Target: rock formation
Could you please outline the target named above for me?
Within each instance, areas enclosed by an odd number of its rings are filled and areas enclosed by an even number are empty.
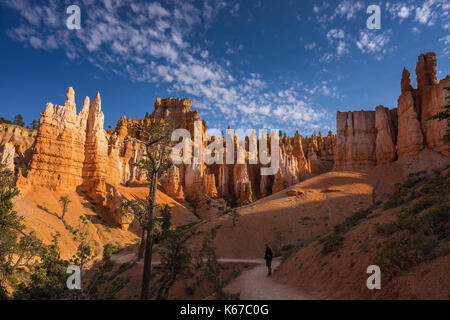
[[[256,133],[242,140],[229,129],[227,133],[231,146],[226,145],[226,139],[216,141],[224,144],[223,163],[206,164],[203,155],[198,163],[174,165],[161,177],[159,187],[174,199],[195,201],[201,193],[203,200],[221,197],[238,204],[243,204],[282,190],[305,179],[332,170],[357,170],[394,161],[401,158],[414,155],[426,148],[448,155],[448,148],[442,140],[446,129],[446,121],[428,120],[431,115],[439,112],[446,102],[445,87],[450,86],[450,76],[438,82],[436,78],[436,59],[433,53],[420,56],[416,69],[418,89],[411,87],[409,70],[403,69],[398,107],[390,110],[380,105],[373,111],[337,112],[337,135],[332,134],[303,137],[297,132],[293,137],[282,136],[279,140],[279,169],[275,175],[261,175],[259,170],[269,166],[258,162],[250,162],[250,148],[255,145]],[[124,116],[118,122],[116,128],[105,131],[100,94],[96,95],[92,102],[86,97],[81,111],[77,114],[74,89],[68,88],[64,106],[56,106],[49,102],[41,114],[40,125],[36,133],[11,126],[3,130],[0,125],[0,146],[9,142],[14,146],[3,146],[2,160],[11,164],[11,152],[19,160],[17,153],[31,154],[27,179],[20,179],[20,184],[46,187],[61,192],[82,191],[95,203],[109,209],[111,218],[125,229],[133,219],[120,211],[121,194],[116,190],[119,184],[129,185],[148,183],[144,172],[134,165],[146,156],[146,150],[133,125],[162,119],[177,128],[187,129],[193,138],[194,130],[203,134],[202,146],[206,147],[206,123],[199,118],[197,111],[191,109],[191,99],[156,98],[153,112],[142,119],[128,119]],[[226,164],[226,148],[233,148],[234,164]]]
[[[8,143],[12,145],[15,149],[14,160],[14,164],[16,168],[27,168],[31,160],[31,148],[35,140],[37,131],[11,124],[0,124],[0,147],[1,147]]]
[[[14,165],[15,149],[12,143],[5,143],[0,149],[0,164],[4,165],[4,168],[13,172],[15,167]]]
[[[397,109],[390,110],[382,106],[377,106],[375,113],[376,140],[376,158],[377,164],[389,163],[396,159],[396,135],[397,127],[396,129],[397,119]]]
[[[40,124],[35,142],[32,149],[32,157],[27,179],[21,183],[34,186],[40,186],[61,192],[72,192],[80,190],[84,191],[93,202],[108,208],[112,219],[122,227],[126,229],[131,221],[120,212],[120,195],[113,185],[118,185],[120,176],[118,158],[113,166],[107,156],[118,155],[117,146],[109,145],[107,132],[103,129],[104,118],[101,108],[100,94],[98,92],[91,105],[89,98],[85,98],[82,109],[78,115],[76,110],[74,90],[70,86],[66,93],[66,103],[62,106],[56,106],[51,103],[47,103],[45,110],[41,113]]]
[[[275,176],[261,176],[259,171],[262,166],[258,164],[249,164],[248,157],[249,140],[240,141],[238,137],[234,137],[234,147],[236,151],[239,143],[245,145],[245,156],[246,164],[237,164],[237,155],[235,154],[235,164],[225,164],[226,145],[224,145],[224,157],[223,164],[206,165],[203,160],[197,164],[183,164],[172,167],[162,178],[160,182],[162,190],[175,199],[193,201],[200,194],[213,198],[224,196],[235,200],[239,204],[246,202],[251,202],[258,198],[279,191],[308,177],[331,170],[333,163],[333,152],[335,141],[335,135],[304,138],[297,133],[293,138],[284,137],[280,143],[280,168]],[[145,151],[138,141],[138,133],[133,130],[133,123],[143,124],[147,121],[162,119],[171,123],[177,128],[187,129],[193,138],[195,121],[200,121],[197,111],[191,111],[191,100],[170,98],[165,99],[157,98],[154,106],[155,110],[151,114],[147,113],[144,119],[128,119],[122,116],[115,129],[110,131],[118,136],[123,149],[123,155],[120,159],[121,166],[120,175],[120,183],[144,182],[146,178],[136,173],[132,163],[137,161],[145,155]],[[201,131],[205,136],[206,126],[203,122]],[[231,128],[227,134],[232,134]],[[206,140],[202,146],[206,146]]]
[[[47,188],[58,191],[74,191],[77,186],[81,185],[82,181],[82,172],[85,154],[84,149],[86,137],[86,128],[89,109],[89,105],[85,103],[81,112],[77,115],[73,88],[68,88],[66,95],[66,101],[64,105],[59,107],[55,106],[51,103],[47,103],[46,107],[39,121],[39,127],[35,143],[32,150],[32,158],[28,174],[27,180],[30,185],[47,187]]]
[[[447,125],[446,121],[430,120],[431,116],[441,111],[446,102],[446,92],[444,88],[450,86],[450,76],[438,82],[436,76],[436,57],[434,53],[427,53],[419,56],[416,69],[418,88],[414,89],[410,83],[410,74],[406,68],[403,69],[401,81],[401,94],[398,99],[398,104],[397,108],[390,110],[381,106],[376,107],[376,111],[338,112],[337,117],[337,139],[335,151],[335,161],[334,170],[353,170],[390,162],[402,158],[417,155],[424,147],[449,156],[448,147],[442,139],[445,134]]]
[[[376,165],[376,146],[375,111],[337,112],[337,139],[335,151],[335,170],[356,170],[370,166]]]

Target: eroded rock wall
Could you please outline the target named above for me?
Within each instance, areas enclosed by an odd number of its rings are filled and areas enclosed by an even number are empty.
[[[74,89],[70,87],[66,93],[66,101],[63,106],[56,106],[49,102],[41,116],[36,139],[32,148],[32,155],[27,178],[20,180],[20,187],[39,186],[60,192],[66,192],[83,191],[93,202],[109,209],[109,216],[124,229],[131,223],[130,218],[123,215],[120,210],[121,195],[115,188],[120,181],[119,148],[116,140],[103,129],[104,121],[104,116],[101,110],[101,98],[98,92],[91,104],[88,96],[84,100],[82,110],[77,114]]]
[[[398,99],[397,108],[390,110],[382,106],[378,106],[375,111],[337,112],[337,139],[335,151],[335,161],[334,170],[356,170],[380,164],[387,163],[406,157],[417,155],[420,151],[426,148],[449,156],[448,147],[443,140],[447,126],[446,121],[430,120],[431,116],[441,111],[446,102],[447,91],[443,88],[450,86],[450,75],[438,82],[436,75],[436,57],[434,53],[427,53],[419,56],[416,67],[417,89],[412,88],[410,81],[410,72],[404,67],[401,80],[401,94]]]

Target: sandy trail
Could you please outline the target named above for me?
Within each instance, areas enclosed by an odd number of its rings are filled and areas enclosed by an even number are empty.
[[[244,271],[241,275],[232,281],[225,289],[229,292],[235,293],[240,291],[240,300],[308,300],[313,299],[313,298],[302,293],[293,287],[275,282],[272,277],[267,277],[267,269],[263,259],[259,265],[249,270]],[[272,273],[280,264],[280,259],[274,259],[272,263]],[[247,260],[242,260],[243,264],[247,262]]]
[[[267,277],[267,268],[263,259],[246,259],[218,258],[219,262],[226,263],[240,263],[255,264],[256,266],[248,270],[242,272],[240,276],[233,280],[225,289],[227,291],[233,293],[240,292],[240,300],[309,300],[313,298],[300,292],[295,288],[275,282],[272,277]],[[132,252],[125,252],[113,255],[112,260],[117,263],[124,263],[136,259],[136,254]],[[280,264],[280,259],[274,259],[272,265],[273,272]],[[153,261],[151,265],[156,265],[160,263],[160,261]],[[143,264],[143,259],[137,263],[139,264]]]

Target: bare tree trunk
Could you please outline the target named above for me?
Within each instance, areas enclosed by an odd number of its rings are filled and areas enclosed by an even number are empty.
[[[63,208],[61,220],[64,222],[65,222],[64,218],[65,220],[66,209],[67,205],[65,204],[63,204]]]
[[[147,237],[146,242],[144,264],[143,277],[141,291],[141,300],[148,300],[149,294],[150,281],[151,273],[152,253],[153,235],[152,228],[153,230],[153,220],[154,206],[156,198],[156,194],[158,174],[157,172],[154,172],[152,176],[150,190],[148,198],[148,214]]]
[[[138,256],[138,260],[142,260],[143,256],[144,258],[144,253],[146,237],[146,227],[143,227],[141,234],[141,239],[139,249]]]

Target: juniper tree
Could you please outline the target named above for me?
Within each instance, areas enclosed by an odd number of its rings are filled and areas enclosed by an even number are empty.
[[[153,120],[140,124],[134,124],[134,128],[138,134],[138,138],[146,149],[146,158],[143,159],[136,165],[146,173],[149,183],[149,193],[147,198],[148,204],[147,206],[148,220],[146,228],[147,235],[146,235],[144,263],[143,275],[141,291],[141,299],[146,301],[149,297],[150,281],[151,276],[152,248],[153,236],[154,210],[156,206],[156,198],[157,184],[162,174],[167,171],[172,164],[170,157],[172,146],[171,138],[172,132],[172,126],[168,123],[162,120]]]

